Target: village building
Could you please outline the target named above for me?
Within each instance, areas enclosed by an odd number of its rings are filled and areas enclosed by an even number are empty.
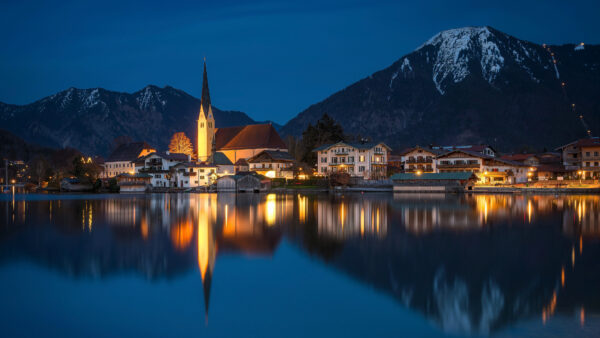
[[[254,172],[241,172],[234,175],[221,176],[217,180],[217,192],[259,192],[268,190],[270,187],[270,180]]]
[[[486,155],[479,152],[473,152],[461,149],[451,151],[445,154],[439,155],[436,159],[436,164],[437,172],[441,173],[456,172],[471,172],[476,174],[479,179],[479,183],[488,184],[510,184],[527,182],[529,169],[527,165],[517,162],[502,159]]]
[[[385,143],[381,142],[359,143],[340,142],[333,144],[329,144],[323,145],[313,150],[317,155],[317,175],[326,176],[332,173],[344,172],[356,177],[362,177],[366,179],[375,179],[386,178],[388,153],[392,150]]]
[[[227,157],[231,164],[237,163],[241,159],[247,159],[256,155],[265,150],[288,152],[287,147],[275,129],[271,124],[259,124],[220,128],[216,128],[211,104],[206,67],[206,62],[204,65],[202,93],[197,129],[198,129],[197,152],[199,162],[213,162],[215,153],[220,153]]]
[[[139,158],[156,151],[145,142],[134,142],[132,143],[122,144],[115,149],[104,163],[104,168],[101,174],[101,178],[112,178],[125,173],[133,174],[135,170],[134,162]]]
[[[600,138],[596,137],[590,137],[575,141],[557,148],[556,150],[561,152],[562,156],[562,161],[565,168],[577,174],[581,178],[600,178]]]
[[[151,185],[151,180],[152,176],[148,174],[141,173],[133,174],[127,173],[123,173],[119,175],[118,174],[117,179],[120,193],[137,193],[146,192]]]
[[[185,188],[204,187],[212,185],[216,181],[218,168],[217,165],[205,163],[182,162],[173,166],[171,170],[172,172],[170,176],[171,180],[171,186],[178,188]]]
[[[174,186],[171,182],[172,173],[171,169],[175,166],[183,162],[190,162],[191,158],[190,155],[175,153],[171,153],[168,151],[164,152],[155,152],[138,158],[135,162],[135,174],[141,173],[151,175],[150,183],[152,187],[169,187]]]
[[[249,171],[249,165],[246,159],[241,158],[236,161],[234,165],[235,172],[245,172]]]
[[[437,171],[435,158],[439,155],[446,153],[447,151],[440,149],[427,148],[416,146],[417,147],[406,149],[401,155],[402,168],[404,168],[404,172],[409,173],[413,172],[428,173],[433,173]]]
[[[265,150],[248,159],[249,170],[270,178],[293,178],[293,171],[291,169],[294,163],[294,158],[288,152],[280,151]]]

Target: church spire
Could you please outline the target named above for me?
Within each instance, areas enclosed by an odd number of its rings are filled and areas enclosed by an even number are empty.
[[[207,73],[206,64],[206,59],[204,60],[203,81],[202,89],[201,102],[201,111],[202,111],[207,115],[210,109],[211,105],[209,90]]]

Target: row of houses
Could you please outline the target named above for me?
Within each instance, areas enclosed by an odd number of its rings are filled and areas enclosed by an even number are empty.
[[[469,145],[465,146],[424,147],[418,146],[403,151],[398,158],[394,159],[403,172],[420,174],[427,173],[440,173],[473,172],[478,178],[479,183],[490,184],[510,184],[526,182],[531,174],[530,166],[525,163],[498,156],[497,152],[489,145]]]
[[[440,173],[471,172],[476,174],[479,183],[492,184],[498,183],[509,184],[519,183],[537,180],[588,179],[600,178],[600,137],[591,137],[574,141],[558,148],[553,152],[513,154],[498,154],[496,150],[488,145],[441,146],[415,147],[404,150],[398,155],[390,155],[389,166],[397,172],[410,173]]]

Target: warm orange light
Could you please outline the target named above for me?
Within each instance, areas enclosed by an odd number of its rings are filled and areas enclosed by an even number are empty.
[[[267,196],[266,209],[266,221],[269,226],[274,225],[276,221],[276,195],[274,194],[268,194]]]
[[[191,221],[187,221],[176,225],[172,227],[171,232],[171,240],[174,247],[178,250],[182,251],[189,247],[192,240],[194,230]]]

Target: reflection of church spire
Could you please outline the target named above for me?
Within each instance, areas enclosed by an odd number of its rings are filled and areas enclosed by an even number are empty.
[[[203,285],[204,293],[205,310],[206,320],[208,320],[208,312],[210,293],[211,282],[216,256],[216,248],[212,225],[211,214],[211,210],[208,199],[199,200],[198,221],[198,228],[197,232],[198,236],[197,252],[198,256],[198,264],[200,271]]]
[[[203,279],[204,300],[205,306],[205,318],[207,324],[208,322],[209,305],[210,299],[210,291],[212,279],[212,271],[209,271]]]

